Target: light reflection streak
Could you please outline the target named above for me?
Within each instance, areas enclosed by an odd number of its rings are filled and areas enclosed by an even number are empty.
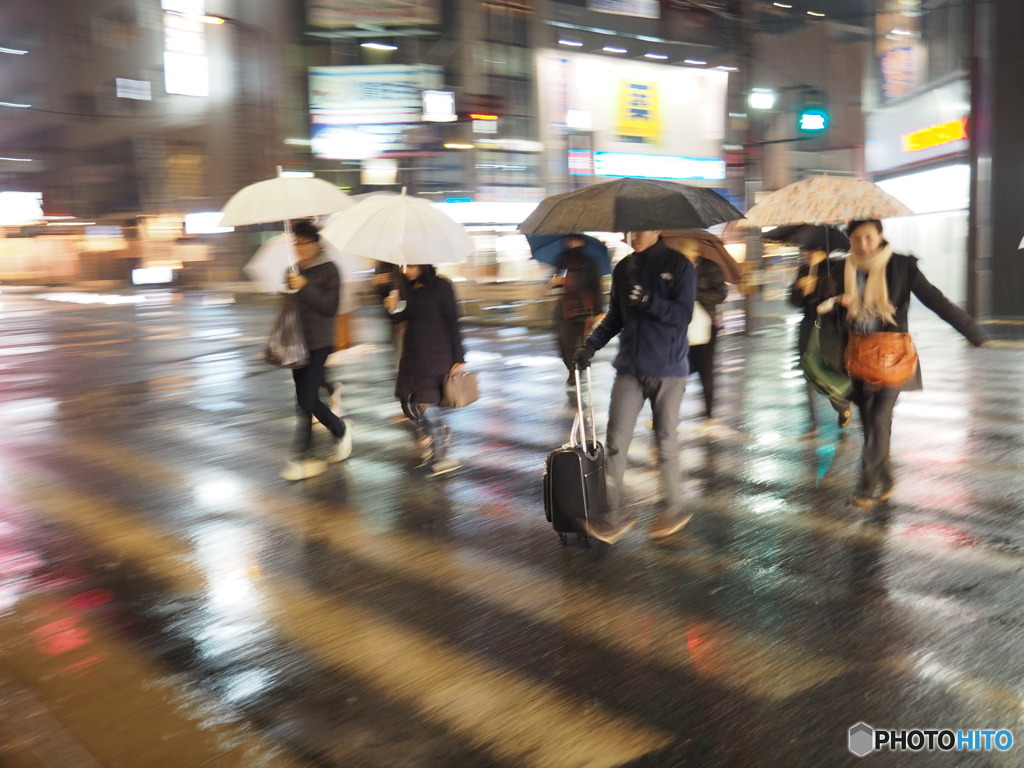
[[[128,296],[116,295],[105,295],[85,293],[47,293],[37,295],[37,298],[51,301],[82,304],[86,305],[95,304],[108,305],[131,304],[146,304],[147,298],[141,295]]]

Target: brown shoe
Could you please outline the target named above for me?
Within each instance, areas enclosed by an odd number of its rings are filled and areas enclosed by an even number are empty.
[[[850,425],[852,418],[852,412],[849,407],[838,413],[838,427],[841,429],[845,429]]]
[[[649,537],[653,539],[665,538],[675,533],[680,530],[689,522],[692,517],[692,513],[685,514],[681,513],[670,514],[666,513],[659,517],[648,533]]]
[[[891,498],[893,494],[893,484],[888,484],[882,487],[881,492],[878,497],[878,502],[883,503],[888,502]]]
[[[583,527],[587,535],[609,545],[613,545],[623,537],[637,522],[636,517],[618,526],[601,520],[587,521],[583,523]]]
[[[850,499],[849,504],[865,512],[872,510],[876,506],[879,501],[874,498],[860,495],[855,495]]]

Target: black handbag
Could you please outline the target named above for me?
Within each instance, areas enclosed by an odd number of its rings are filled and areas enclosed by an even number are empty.
[[[309,352],[302,329],[299,307],[292,298],[286,297],[280,307],[263,352],[263,360],[270,365],[292,369],[305,367],[309,361]]]

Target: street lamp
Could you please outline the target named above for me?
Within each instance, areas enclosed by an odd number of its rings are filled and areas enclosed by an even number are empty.
[[[776,92],[767,88],[753,88],[748,97],[748,105],[751,109],[766,110],[770,110],[774,108],[776,100]]]

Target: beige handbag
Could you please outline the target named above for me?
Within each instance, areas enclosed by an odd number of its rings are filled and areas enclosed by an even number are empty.
[[[479,396],[476,373],[464,369],[458,370],[454,369],[445,377],[442,388],[442,407],[458,408],[466,406],[476,401]]]

